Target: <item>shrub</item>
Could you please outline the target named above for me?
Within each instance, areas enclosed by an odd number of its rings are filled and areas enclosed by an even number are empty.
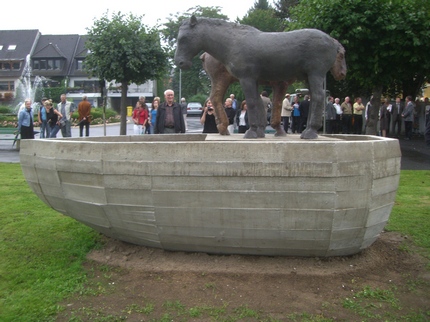
[[[191,96],[187,101],[187,103],[192,102],[200,102],[203,106],[206,100],[209,96],[202,94],[196,94],[198,95]]]
[[[91,120],[91,124],[101,124],[103,123],[102,119],[103,115],[103,108],[92,108],[91,111],[91,116],[92,116]],[[115,110],[111,109],[106,109],[106,119],[107,123],[119,122],[119,116],[118,114]],[[72,114],[72,118],[74,119],[73,123],[76,125],[78,122],[79,115],[77,111],[76,111]]]
[[[5,106],[0,106],[0,114],[8,114],[12,113],[12,111],[9,107]]]
[[[4,94],[4,97],[5,101],[9,101],[13,100],[14,96],[13,93],[8,92]]]

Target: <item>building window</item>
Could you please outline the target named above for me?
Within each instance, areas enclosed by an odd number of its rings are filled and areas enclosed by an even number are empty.
[[[56,70],[60,70],[61,68],[61,61],[59,60],[53,60],[53,69]]]
[[[46,70],[47,68],[47,61],[45,60],[40,60],[40,70]]]
[[[33,61],[33,69],[36,70],[58,70],[62,69],[63,64],[63,60],[57,59],[36,59],[34,60]]]
[[[77,62],[77,70],[83,70],[84,68],[84,63],[82,59],[78,59]]]
[[[14,86],[14,82],[12,81],[2,81],[4,82],[0,82],[0,91],[13,91],[15,90]]]
[[[76,88],[80,88],[82,92],[92,93],[96,93],[100,92],[99,81],[88,80],[82,81],[76,81],[78,80],[74,81],[74,87]]]
[[[1,62],[0,65],[0,70],[4,70],[8,71],[13,70],[20,70],[21,66],[21,64],[18,60],[18,62],[14,62],[12,61],[10,62]]]

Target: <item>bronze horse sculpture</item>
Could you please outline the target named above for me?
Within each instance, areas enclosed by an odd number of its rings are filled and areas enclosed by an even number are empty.
[[[230,134],[227,129],[228,125],[228,120],[222,103],[226,92],[230,84],[240,81],[228,72],[224,65],[208,53],[204,52],[200,57],[203,67],[211,81],[211,89],[210,98],[213,106],[214,106],[218,130],[221,135],[228,135]],[[259,80],[259,84],[269,85],[273,87],[273,105],[271,119],[271,125],[276,131],[274,136],[285,136],[286,134],[281,124],[281,109],[284,96],[288,86],[288,82],[282,81],[273,81],[275,82]]]
[[[296,79],[307,80],[312,99],[306,129],[300,136],[304,139],[314,139],[318,137],[317,131],[321,127],[322,115],[325,106],[323,84],[326,73],[330,70],[335,79],[340,80],[346,76],[346,63],[344,57],[345,50],[339,42],[323,32],[315,29],[305,29],[288,32],[268,33],[249,26],[237,24],[218,19],[204,18],[197,18],[193,16],[182,24],[179,30],[175,61],[176,65],[182,69],[191,68],[191,59],[202,50],[206,51],[220,62],[232,76],[238,79],[244,92],[248,107],[250,128],[245,134],[245,138],[261,138],[265,136],[266,118],[262,100],[258,92],[258,80],[269,80],[273,82],[289,82]]]

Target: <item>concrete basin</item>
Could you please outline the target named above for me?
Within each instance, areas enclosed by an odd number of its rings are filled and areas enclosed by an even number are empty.
[[[170,250],[230,254],[282,255],[293,256],[328,256],[349,255],[359,252],[372,244],[386,225],[394,202],[399,181],[401,154],[398,140],[373,136],[333,135],[322,135],[316,140],[302,140],[294,134],[283,138],[268,137],[263,139],[246,140],[240,135],[222,136],[215,134],[186,134],[182,135],[153,135],[27,140],[21,142],[20,158],[23,172],[32,190],[50,207],[87,225],[108,236],[131,243]]]

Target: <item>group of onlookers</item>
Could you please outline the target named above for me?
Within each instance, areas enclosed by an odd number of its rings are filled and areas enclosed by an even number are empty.
[[[340,133],[345,134],[362,134],[363,128],[363,116],[365,113],[365,108],[360,97],[356,98],[354,104],[352,104],[349,97],[345,97],[344,101],[340,104],[340,98],[334,98],[330,96],[327,103],[325,112],[326,124],[326,134],[336,134]]]
[[[40,127],[40,138],[56,138],[58,132],[61,131],[63,137],[71,137],[71,127],[72,115],[76,109],[74,103],[67,101],[65,93],[60,96],[60,104],[59,102],[55,108],[52,99],[42,98],[40,107],[38,113],[38,123]],[[18,130],[21,136],[21,139],[34,139],[34,126],[32,102],[29,98],[24,101],[24,106],[18,113]],[[84,95],[77,108],[79,116],[80,137],[83,137],[83,129],[85,126],[85,132],[86,136],[89,136],[89,128],[91,121],[91,105],[88,101],[86,96]]]
[[[386,98],[378,108],[379,126],[380,135],[384,137],[391,136],[400,138],[402,130],[402,123],[404,123],[405,136],[405,140],[412,140],[413,125],[415,116],[415,105],[411,96],[406,96],[404,104],[398,97],[392,105],[390,99]],[[367,105],[365,114],[366,122],[369,120],[371,111],[373,109],[372,102],[372,96]]]
[[[144,96],[140,97],[132,114],[132,119],[134,123],[134,134],[164,134],[185,133],[186,131],[185,119],[183,113],[182,105],[174,101],[174,91],[169,89],[164,92],[165,101],[161,103],[161,99],[158,97],[154,97],[150,110],[146,105]]]
[[[362,134],[367,125],[372,108],[371,101],[364,107],[361,97],[357,97],[352,105],[350,97],[346,97],[341,104],[339,98],[334,98],[329,96],[325,111],[326,133],[331,134]],[[407,96],[404,103],[397,97],[395,103],[391,104],[389,99],[385,99],[378,111],[380,136],[386,136],[390,135],[399,138],[402,130],[402,124],[404,124],[405,132],[405,139],[410,140],[412,136],[415,113],[415,105],[411,96]],[[299,100],[299,96],[296,95],[290,104],[290,94],[286,94],[282,104],[281,116],[285,132],[288,133],[291,128],[291,133],[300,133],[305,129],[308,116],[310,99],[309,95],[305,95],[302,101]],[[430,109],[429,99],[425,98],[426,118],[426,142],[430,141],[430,124],[428,124]]]
[[[246,100],[241,102],[240,107],[233,93],[230,97],[225,100],[224,109],[229,123],[227,128],[229,133],[232,134],[237,130],[237,133],[245,133],[249,129],[249,125],[247,107]],[[211,101],[208,97],[204,104],[202,113],[200,121],[203,126],[203,133],[218,133],[218,131],[214,109]]]
[[[309,113],[310,103],[310,99],[309,95],[305,95],[302,101],[299,101],[299,97],[295,96],[293,101],[294,102],[290,103],[290,94],[286,94],[284,99],[282,103],[281,116],[282,121],[285,132],[288,133],[290,127],[292,133],[301,133],[305,130],[308,117]]]
[[[363,115],[365,121],[364,126],[367,126],[372,108],[372,97],[365,107],[360,97],[356,98],[353,106],[350,102],[350,98],[346,96],[343,103],[339,105],[339,98],[329,97],[326,107],[326,132],[329,134],[335,134],[339,133],[348,134],[363,134]],[[402,130],[402,124],[404,121],[405,133],[405,139],[409,141],[412,137],[412,130],[414,119],[414,104],[411,96],[407,96],[403,105],[400,98],[396,98],[395,104],[391,104],[387,97],[378,108],[379,126],[380,135],[385,137],[389,135],[399,138]]]
[[[140,97],[132,114],[132,119],[134,123],[134,134],[144,134],[183,133],[187,132],[186,115],[187,104],[183,97],[180,104],[175,102],[173,89],[164,92],[165,100],[162,104],[159,97],[154,98],[149,109],[145,102],[145,97]],[[364,117],[366,126],[372,109],[371,100],[364,106],[359,96],[352,105],[349,97],[345,97],[344,102],[340,105],[340,98],[329,97],[325,112],[326,126],[326,134],[362,134]],[[380,136],[390,136],[400,137],[403,122],[405,129],[405,139],[409,141],[412,137],[412,131],[415,113],[415,106],[411,96],[407,96],[404,105],[399,97],[392,105],[389,99],[385,99],[378,109]],[[71,116],[76,109],[74,104],[66,100],[66,95],[62,94],[55,109],[52,100],[43,97],[41,107],[38,113],[38,122],[40,126],[40,138],[55,138],[60,129],[63,137],[71,137]],[[306,94],[301,102],[296,95],[291,105],[290,100],[290,94],[286,94],[285,98],[282,103],[281,116],[285,132],[300,133],[305,129],[309,112],[310,96]],[[249,128],[247,105],[245,100],[239,105],[233,93],[226,99],[224,107],[229,123],[228,128],[229,133],[245,133]],[[18,128],[22,139],[33,139],[34,135],[32,103],[30,99],[26,99],[23,106],[18,113]],[[200,121],[203,126],[203,133],[218,133],[215,114],[211,101],[207,99],[204,105]],[[77,107],[79,116],[80,136],[83,136],[83,129],[85,126],[85,135],[89,137],[89,127],[91,120],[91,106],[85,95]],[[430,147],[430,106],[429,99],[425,98],[425,111],[426,123],[425,136],[426,144]],[[266,92],[262,92],[261,96],[267,113],[271,107],[272,103]]]

